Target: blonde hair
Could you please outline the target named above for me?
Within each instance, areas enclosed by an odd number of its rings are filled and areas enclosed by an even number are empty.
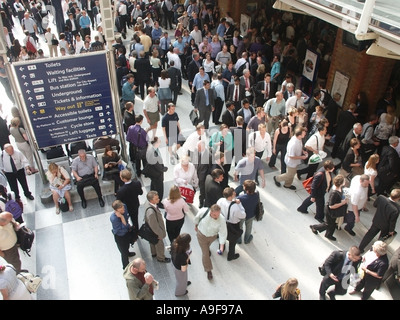
[[[172,204],[181,198],[181,193],[179,187],[175,185],[173,185],[170,189],[169,193],[169,197],[167,198],[169,199]]]
[[[366,164],[366,169],[367,169],[371,168],[376,170],[377,168],[377,164],[379,161],[379,154],[372,154],[369,158]]]
[[[297,287],[298,285],[298,280],[295,278],[290,278],[282,285],[281,290],[281,296],[283,300],[291,300],[289,299],[293,296],[298,297]]]

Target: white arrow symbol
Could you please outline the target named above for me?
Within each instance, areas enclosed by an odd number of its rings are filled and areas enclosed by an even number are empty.
[[[30,107],[34,108],[35,106],[35,104],[31,104]]]
[[[110,129],[112,127],[114,126],[111,124],[109,124]]]
[[[32,92],[30,90],[26,90],[26,93],[29,94]]]
[[[25,82],[24,85],[27,86],[30,84],[27,82]]]
[[[31,101],[34,99],[31,97],[29,97],[28,100]]]
[[[19,68],[20,71],[24,71],[24,68],[22,67]]]
[[[108,115],[110,115],[112,113],[108,111],[107,114]]]
[[[114,131],[112,130],[111,130],[109,131],[111,135]]]
[[[108,118],[107,121],[109,121],[109,122],[113,120],[110,118]]]
[[[20,76],[24,79],[28,76],[25,75]]]

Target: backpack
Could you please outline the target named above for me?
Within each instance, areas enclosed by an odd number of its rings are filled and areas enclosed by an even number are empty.
[[[17,235],[17,244],[19,244],[20,249],[25,252],[29,257],[30,255],[31,248],[35,237],[35,235],[32,230],[28,228],[23,224],[21,224],[19,229],[16,231]]]
[[[243,72],[246,67],[247,63],[247,61],[241,65],[236,72],[236,75],[240,77],[243,75]]]
[[[0,202],[1,201],[5,203],[5,211],[9,212],[13,215],[14,219],[18,219],[22,214],[23,213],[23,209],[19,203],[15,200],[11,199],[11,194],[9,194],[8,193],[7,198],[8,199],[0,198]]]
[[[37,51],[35,47],[30,41],[30,39],[29,41],[30,37],[28,37],[28,40],[26,44],[27,51],[33,54],[36,54]]]

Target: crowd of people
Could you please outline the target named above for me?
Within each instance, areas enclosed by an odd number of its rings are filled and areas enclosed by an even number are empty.
[[[130,158],[136,177],[146,176],[152,180],[144,208],[145,221],[157,236],[158,242],[149,244],[151,253],[160,263],[172,262],[176,278],[175,296],[187,295],[192,236],[181,231],[192,195],[198,193],[199,210],[194,219],[196,237],[201,249],[203,267],[209,281],[213,279],[210,245],[218,238],[219,248],[217,254],[223,255],[227,244],[227,261],[234,261],[241,256],[235,252],[235,245],[253,241],[252,226],[260,197],[259,190],[265,187],[264,159],[275,170],[280,152],[280,174],[273,177],[276,186],[296,190],[293,181],[305,174],[313,180],[310,194],[296,210],[307,215],[309,206],[315,203],[317,224],[309,227],[314,234],[324,231],[327,239],[335,241],[333,234],[344,223],[344,230],[354,237],[354,228],[370,197],[377,196],[374,204],[377,208],[372,225],[359,244],[346,251],[334,251],[323,266],[326,272],[320,288],[320,299],[324,299],[328,288],[335,284],[335,290],[328,292],[330,298],[348,291],[342,280],[350,270],[362,270],[365,274],[355,287],[356,292],[364,289],[362,298],[366,300],[379,285],[389,265],[384,242],[369,244],[380,231],[380,237],[394,234],[399,210],[400,190],[394,187],[399,180],[400,168],[399,124],[393,92],[389,90],[375,110],[369,107],[363,93],[347,107],[339,104],[340,94],[328,92],[325,81],[319,81],[313,93],[296,81],[301,73],[307,48],[318,49],[324,63],[329,64],[334,37],[329,25],[311,18],[285,13],[269,12],[264,8],[253,14],[252,24],[245,36],[240,35],[238,24],[227,13],[223,17],[214,1],[204,4],[191,0],[181,4],[166,0],[152,5],[134,1],[115,1],[116,28],[119,33],[114,44],[117,82]],[[137,241],[139,198],[143,193],[139,179],[134,179],[133,172],[121,166],[120,156],[108,145],[102,162],[115,184],[111,220],[114,239],[119,250],[130,299],[152,299],[158,282],[146,270],[146,263],[141,257],[128,262],[136,253],[129,251],[130,245]],[[10,46],[10,61],[38,58],[37,33],[43,33],[52,56],[81,53],[105,48],[101,31],[101,13],[96,0],[85,6],[80,1],[65,1],[65,30],[57,35],[40,27],[34,12],[40,3],[25,4],[24,15],[16,13],[26,35],[24,46],[20,46],[15,38]],[[105,205],[99,182],[98,161],[83,149],[79,149],[71,165],[71,176],[56,165],[49,166],[48,176],[57,213],[60,213],[59,199],[65,197],[71,212],[73,208],[69,191],[71,179],[75,179],[82,207],[87,207],[84,186],[94,186],[101,208]],[[33,200],[24,175],[35,173],[34,161],[26,150],[27,138],[18,121],[13,119],[10,130],[21,152],[16,152],[9,143],[2,145],[4,158],[0,158],[0,165],[15,196],[19,199],[18,180],[28,199]],[[194,132],[187,137],[183,137],[176,108],[184,80],[189,84],[193,111],[198,114]],[[284,284],[280,284],[273,296],[289,300],[300,299],[297,279],[291,278]],[[168,148],[169,163],[173,166],[174,184],[165,198],[163,177],[168,168],[164,163],[159,148],[162,141]],[[14,259],[16,243],[8,244],[0,250],[6,261],[10,247]],[[143,114],[134,114],[136,95],[143,101]],[[131,28],[133,35],[128,48],[123,42]],[[331,157],[340,161],[327,160],[327,145],[333,145]],[[209,136],[210,121],[220,129]],[[239,184],[235,190],[227,184],[230,178]],[[160,121],[164,142],[156,134]],[[326,66],[320,70],[319,78],[326,79]],[[0,219],[0,226],[9,224],[12,220]],[[9,159],[18,160],[16,170]],[[168,236],[169,248],[165,249],[164,240]],[[12,24],[8,34],[12,39]],[[329,199],[326,207],[325,200],[327,193]],[[161,210],[165,210],[165,223]],[[149,127],[143,126],[145,118]],[[173,36],[166,30],[174,30]]]

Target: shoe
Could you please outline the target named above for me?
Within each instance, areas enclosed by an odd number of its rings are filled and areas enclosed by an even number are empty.
[[[191,285],[191,281],[187,281],[187,286],[190,286]]]
[[[134,252],[129,252],[128,255],[130,257],[132,257],[136,255],[136,253]]]
[[[329,296],[330,300],[336,300],[335,295],[336,294],[332,291],[331,291],[326,294]]]
[[[242,244],[242,240],[243,239],[239,238],[236,243],[238,244]]]
[[[34,174],[39,172],[40,171],[36,169],[32,169],[34,170],[31,170],[31,174]]]
[[[105,206],[105,202],[104,202],[103,198],[99,198],[99,203],[101,207],[104,207]]]
[[[276,176],[273,176],[273,181],[274,179],[275,184],[277,187],[281,187],[281,184],[276,180]]]
[[[326,238],[332,241],[336,241],[337,239],[335,237],[331,236],[325,236]]]
[[[284,185],[284,187],[289,189],[292,190],[296,190],[296,187],[292,185],[288,187]]]
[[[297,177],[299,180],[303,180],[301,178],[301,174],[297,173]]]
[[[81,200],[81,202],[82,208],[86,208],[87,206],[86,200]]]
[[[318,235],[318,231],[315,229],[313,225],[311,225],[309,226],[311,230],[314,234]]]
[[[308,214],[308,211],[302,211],[299,206],[297,209],[297,211],[304,214]]]
[[[326,300],[326,299],[325,295],[320,295],[319,300]]]
[[[355,236],[356,236],[356,234],[353,230],[349,230],[345,228],[343,229],[348,232],[350,235]]]
[[[239,253],[235,253],[233,257],[228,257],[227,260],[230,261],[238,259],[240,256],[240,254]]]
[[[183,296],[187,294],[188,292],[188,290],[186,290],[184,294],[180,295],[174,295],[177,297]]]
[[[315,218],[318,222],[322,224],[323,222],[324,224],[324,220],[320,219],[315,217]]]
[[[208,280],[212,280],[213,278],[212,272],[210,270],[209,272],[208,270],[207,275]]]
[[[152,254],[152,256],[153,258],[157,256],[156,254]]]
[[[33,195],[30,195],[25,197],[30,200],[34,200],[34,199]]]
[[[246,244],[249,244],[252,240],[253,239],[253,235],[250,235],[247,241],[243,242]]]
[[[367,208],[363,208],[362,211],[367,212],[369,212],[369,209]]]
[[[56,213],[57,215],[60,214],[60,208],[58,207],[56,207]]]
[[[350,295],[353,295],[357,293],[359,291],[353,290],[347,293]]]
[[[171,156],[170,158],[170,162],[173,166],[174,165],[176,164],[175,159],[175,157]]]
[[[168,257],[164,258],[164,260],[157,260],[162,263],[167,263],[171,262],[171,258],[166,258]]]
[[[69,206],[69,211],[72,212],[74,210],[73,206]]]

